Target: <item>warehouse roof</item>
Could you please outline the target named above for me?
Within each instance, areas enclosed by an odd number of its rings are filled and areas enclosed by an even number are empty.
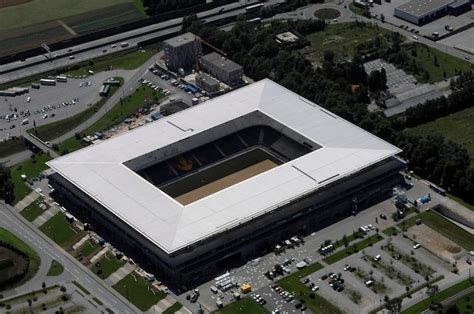
[[[223,69],[228,72],[230,72],[241,69],[243,67],[233,61],[215,52],[206,55],[202,57],[202,59]]]
[[[295,199],[394,155],[400,153],[399,149],[266,78],[265,79],[188,109],[123,134],[50,161],[46,163],[62,176],[166,252],[171,253],[217,233],[222,232],[275,209]],[[129,168],[124,163],[182,141],[195,135],[253,112],[260,112],[295,132],[320,145],[319,149],[187,205],[182,205]]]
[[[425,15],[442,7],[446,6],[455,1],[451,0],[412,0],[395,8],[415,16],[420,17]]]

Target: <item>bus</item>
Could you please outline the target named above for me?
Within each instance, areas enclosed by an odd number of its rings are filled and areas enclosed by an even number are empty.
[[[258,11],[259,10],[264,7],[264,4],[262,3],[256,3],[258,4],[251,5],[246,7],[246,11],[247,13],[252,12]]]
[[[53,79],[40,79],[40,84],[43,85],[56,85],[56,81]]]

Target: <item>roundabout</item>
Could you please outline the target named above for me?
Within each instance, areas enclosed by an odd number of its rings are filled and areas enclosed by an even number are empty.
[[[314,16],[315,17],[320,19],[329,20],[336,19],[341,16],[341,12],[339,10],[332,8],[324,8],[316,10],[313,14]]]

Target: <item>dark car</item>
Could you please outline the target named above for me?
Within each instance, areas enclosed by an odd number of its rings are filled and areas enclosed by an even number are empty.
[[[380,218],[384,219],[385,221],[387,218],[388,217],[384,214],[380,214]]]
[[[325,274],[321,276],[321,280],[326,280],[328,278],[328,274]]]
[[[395,255],[393,257],[395,260],[399,260],[401,257],[401,255]]]
[[[300,309],[303,305],[301,303],[297,303],[295,306],[296,309]]]

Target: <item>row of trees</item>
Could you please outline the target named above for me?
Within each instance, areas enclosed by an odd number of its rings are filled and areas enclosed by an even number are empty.
[[[408,127],[412,127],[432,121],[440,117],[474,106],[474,82],[464,86],[459,90],[454,92],[446,98],[444,96],[433,100],[429,100],[424,103],[411,108],[408,108],[405,113],[405,125]]]

